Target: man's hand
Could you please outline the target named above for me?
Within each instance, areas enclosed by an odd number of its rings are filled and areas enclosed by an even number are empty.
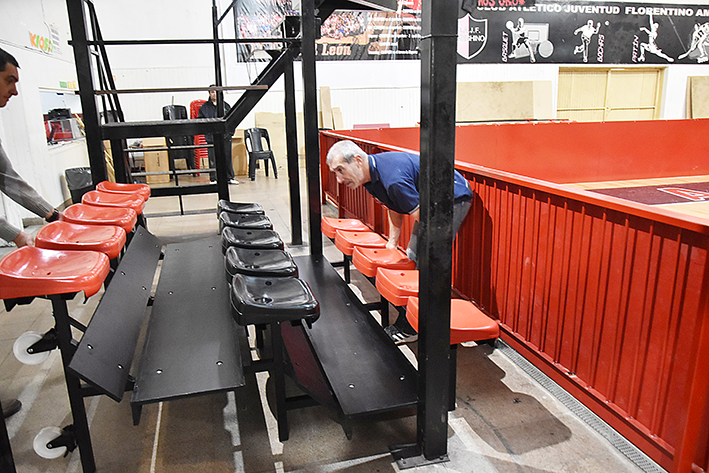
[[[19,248],[25,246],[34,246],[34,237],[31,235],[21,231],[13,241],[17,246]]]
[[[389,223],[390,221],[389,230],[389,239],[386,246],[387,249],[393,249],[397,248],[403,222],[403,215],[388,209]]]

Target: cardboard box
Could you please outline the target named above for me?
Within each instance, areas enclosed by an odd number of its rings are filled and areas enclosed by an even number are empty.
[[[285,127],[285,113],[279,113],[259,112],[255,114],[255,126],[258,128],[264,128],[268,130],[271,146],[278,168],[286,167],[287,155]]]
[[[167,151],[150,151],[149,147],[166,147],[166,142],[164,137],[157,138],[144,138],[143,140],[145,172],[154,172],[169,171],[169,163]],[[146,176],[146,182],[149,184],[170,183],[170,177],[168,173],[163,175],[150,175]]]
[[[235,175],[239,176],[248,175],[248,152],[245,144],[244,129],[236,129],[232,139],[232,162]]]

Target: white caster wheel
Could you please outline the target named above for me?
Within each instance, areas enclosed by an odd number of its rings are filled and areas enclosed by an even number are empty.
[[[29,331],[19,336],[13,345],[13,352],[18,361],[24,364],[33,365],[43,363],[49,356],[51,351],[45,351],[32,354],[27,352],[27,349],[35,343],[42,339],[44,335],[38,332]]]
[[[67,447],[63,446],[56,448],[50,448],[46,445],[53,440],[61,436],[63,432],[61,428],[54,426],[50,426],[42,429],[35,437],[33,443],[33,450],[41,457],[47,459],[55,459],[64,455],[67,451]]]

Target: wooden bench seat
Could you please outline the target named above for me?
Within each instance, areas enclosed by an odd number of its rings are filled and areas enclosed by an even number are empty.
[[[116,401],[120,402],[126,389],[128,378],[138,339],[145,316],[154,276],[161,254],[161,246],[159,240],[142,227],[138,227],[133,238],[116,271],[109,287],[100,301],[69,365],[68,370]]]
[[[236,323],[232,317],[229,299],[229,290],[222,271],[224,263],[219,237],[215,236],[205,239],[167,245],[163,264],[137,374],[135,387],[131,399],[135,425],[139,421],[141,407],[145,404],[203,394],[233,390],[244,385],[245,381]]]
[[[80,378],[88,384],[73,395],[74,401],[83,405],[83,396],[104,393],[119,403],[127,390],[133,390],[131,401],[133,420],[137,425],[144,404],[216,392],[233,390],[245,384],[240,340],[245,338],[243,331],[239,331],[231,315],[227,285],[223,273],[223,259],[218,235],[206,239],[167,245],[155,297],[151,299],[151,289],[162,251],[160,241],[143,227],[138,228],[67,367],[68,378]],[[142,327],[151,301],[153,305],[138,370],[134,379],[129,375]],[[93,470],[93,454],[87,427],[82,439],[78,438],[85,473]]]
[[[306,340],[299,336],[298,331],[284,329],[283,338],[292,362],[297,384],[320,403],[337,407],[345,419],[405,409],[415,406],[417,402],[416,380],[417,376],[416,370],[370,315],[329,262],[323,257],[302,256],[294,258],[299,269],[299,277],[307,282],[320,305],[321,318],[309,328],[304,326]],[[329,387],[331,399],[327,399],[327,391],[322,388],[323,382]]]

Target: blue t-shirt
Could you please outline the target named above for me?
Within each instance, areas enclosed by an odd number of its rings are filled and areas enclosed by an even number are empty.
[[[373,196],[383,203],[388,208],[398,213],[405,214],[410,214],[419,208],[419,186],[420,156],[415,154],[392,151],[368,156],[371,181],[364,184],[365,189]],[[454,176],[454,200],[472,199],[472,193],[465,178],[456,170]]]

